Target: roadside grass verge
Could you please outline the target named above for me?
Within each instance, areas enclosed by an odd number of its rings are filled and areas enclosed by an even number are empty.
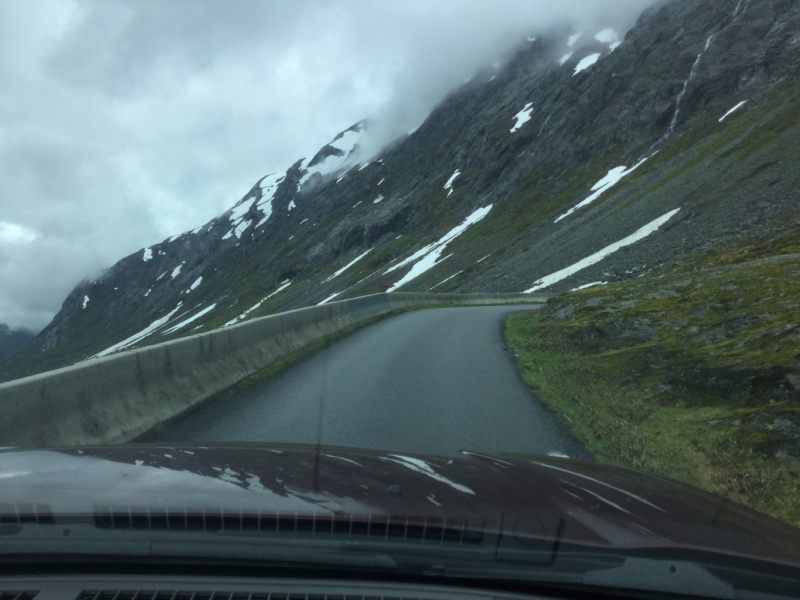
[[[517,351],[521,377],[597,459],[640,469],[699,487],[800,527],[800,230],[791,234],[714,255],[688,257],[635,280],[563,294],[550,300],[545,310],[514,314],[505,323],[506,343]]]

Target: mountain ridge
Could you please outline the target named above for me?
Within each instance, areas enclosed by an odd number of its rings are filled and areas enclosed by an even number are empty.
[[[391,289],[403,281],[403,291],[520,292],[612,247],[671,213],[670,218],[638,240],[547,286],[546,291],[563,291],[592,282],[630,278],[683,255],[754,236],[768,236],[791,226],[797,203],[798,119],[797,52],[800,8],[784,0],[721,1],[677,0],[658,3],[645,10],[620,45],[587,31],[572,44],[568,36],[527,39],[503,69],[483,71],[440,103],[417,130],[393,143],[369,160],[360,160],[358,135],[370,126],[365,120],[352,125],[311,157],[258,181],[235,206],[205,225],[125,257],[95,281],[82,282],[66,299],[61,310],[30,347],[0,366],[0,377],[7,379],[80,361],[109,349],[157,342],[278,311]]]

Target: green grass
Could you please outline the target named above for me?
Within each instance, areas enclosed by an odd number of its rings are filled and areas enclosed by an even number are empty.
[[[695,485],[800,527],[800,379],[792,379],[800,375],[800,230],[779,238],[736,248],[717,255],[688,257],[678,269],[663,268],[633,281],[564,294],[551,300],[545,310],[514,315],[505,322],[506,343],[518,352],[521,377],[597,459],[622,464]]]

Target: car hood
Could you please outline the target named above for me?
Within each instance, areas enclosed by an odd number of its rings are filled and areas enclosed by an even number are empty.
[[[411,543],[489,547],[496,557],[512,559],[538,551],[546,554],[560,544],[600,550],[627,551],[648,549],[697,550],[793,565],[800,565],[800,530],[695,488],[630,469],[593,462],[538,455],[494,456],[472,452],[446,457],[317,446],[278,444],[226,444],[202,446],[163,446],[141,445],[0,451],[0,528],[27,524],[58,524],[83,520],[98,529],[152,529],[255,533],[371,540],[377,537]]]

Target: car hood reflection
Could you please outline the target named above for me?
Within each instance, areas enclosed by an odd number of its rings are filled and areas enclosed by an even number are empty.
[[[546,456],[495,456],[466,452],[452,458],[327,447],[280,444],[224,444],[205,446],[159,446],[141,445],[0,451],[0,527],[29,523],[55,524],[83,518],[99,529],[169,529],[285,535],[339,535],[348,540],[394,539],[424,544],[475,545],[499,558],[515,559],[534,549],[545,551],[561,543],[596,549],[689,549],[800,564],[800,532],[788,525],[694,488],[633,470],[593,462]]]

